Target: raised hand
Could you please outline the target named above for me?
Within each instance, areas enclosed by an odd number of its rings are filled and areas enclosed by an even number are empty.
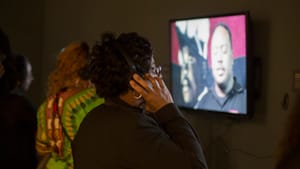
[[[145,107],[146,111],[153,113],[157,112],[160,109],[169,103],[173,103],[173,99],[170,93],[163,80],[159,77],[155,77],[148,74],[145,75],[145,79],[141,78],[138,74],[134,74],[133,77],[134,80],[131,80],[130,83],[131,87],[137,92],[141,94],[145,101]]]

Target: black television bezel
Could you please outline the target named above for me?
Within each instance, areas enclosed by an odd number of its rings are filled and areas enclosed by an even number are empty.
[[[224,111],[218,111],[203,109],[195,109],[178,105],[179,108],[182,109],[189,111],[205,113],[213,114],[217,114],[221,116],[231,117],[236,118],[244,118],[249,119],[253,117],[254,111],[254,93],[257,90],[254,81],[255,68],[254,67],[255,57],[253,56],[252,43],[252,38],[250,12],[248,11],[239,11],[241,12],[222,13],[206,15],[180,18],[171,19],[170,18],[168,27],[169,35],[169,61],[170,69],[169,73],[170,81],[170,91],[173,96],[174,96],[173,85],[173,77],[172,73],[174,72],[172,62],[172,31],[171,26],[174,22],[179,21],[198,19],[210,18],[225,17],[243,15],[245,16],[245,20],[246,48],[246,71],[247,99],[247,110],[246,108],[247,113],[245,114],[240,114],[242,113],[237,114],[231,113]],[[176,105],[176,101],[174,100],[174,101]]]

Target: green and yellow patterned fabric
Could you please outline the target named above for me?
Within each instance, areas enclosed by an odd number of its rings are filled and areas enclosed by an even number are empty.
[[[80,91],[72,90],[68,90],[54,96],[49,97],[39,108],[37,116],[38,124],[38,129],[36,139],[36,148],[39,155],[42,156],[47,153],[51,153],[51,157],[47,164],[47,169],[73,169],[73,162],[71,146],[71,142],[74,138],[79,128],[82,121],[87,114],[93,109],[104,102],[104,99],[98,97],[94,88],[89,88]]]

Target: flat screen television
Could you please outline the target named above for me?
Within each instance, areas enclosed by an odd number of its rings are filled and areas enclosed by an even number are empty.
[[[171,92],[174,98],[174,102],[180,107],[189,109],[226,114],[237,116],[251,116],[253,109],[252,89],[251,62],[250,64],[251,57],[249,44],[249,12],[240,12],[236,13],[224,14],[210,16],[175,19],[170,20],[169,28],[170,30],[170,57],[171,67],[170,71],[171,77]]]

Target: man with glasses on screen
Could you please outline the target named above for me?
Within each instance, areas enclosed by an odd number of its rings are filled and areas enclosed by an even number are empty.
[[[218,24],[214,29],[212,34],[211,43],[211,66],[212,74],[214,82],[210,88],[208,93],[196,104],[195,108],[200,109],[204,109],[214,111],[219,111],[239,114],[237,113],[246,114],[246,90],[239,84],[234,76],[233,69],[234,57],[233,59],[232,39],[230,30],[228,26],[224,24]]]

